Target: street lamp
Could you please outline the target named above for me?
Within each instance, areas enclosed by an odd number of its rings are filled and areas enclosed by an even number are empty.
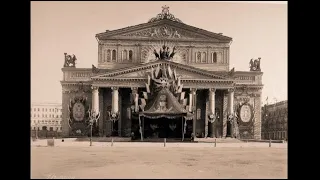
[[[91,110],[93,111],[89,112],[89,116],[90,120],[89,118],[90,132],[90,146],[92,146],[92,135],[93,123],[97,121],[99,118],[100,114],[99,112],[97,113],[96,114],[95,110]]]

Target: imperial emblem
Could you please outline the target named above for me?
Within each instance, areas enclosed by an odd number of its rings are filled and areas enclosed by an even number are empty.
[[[251,110],[249,106],[250,105],[243,105],[241,108],[240,113],[240,117],[243,122],[249,122],[251,119],[252,113],[251,115]]]
[[[82,103],[79,102],[75,103],[75,104],[73,108],[73,116],[76,121],[82,121],[84,119],[85,115],[85,108]]]

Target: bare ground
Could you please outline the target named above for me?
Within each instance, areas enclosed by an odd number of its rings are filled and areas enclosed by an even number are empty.
[[[138,144],[134,146],[116,144],[112,147],[108,146],[99,146],[97,142],[90,148],[86,142],[86,146],[81,145],[73,146],[65,146],[47,147],[36,145],[31,145],[31,178],[57,178],[70,179],[74,178],[78,179],[85,178],[132,178],[136,179],[143,178],[241,178],[287,178],[287,147],[273,147],[269,148],[267,144],[260,144],[256,146],[240,145],[233,147],[214,147],[205,143],[202,145],[198,143],[193,145],[183,146],[174,146],[168,143],[166,148],[158,144],[148,145],[148,143]]]

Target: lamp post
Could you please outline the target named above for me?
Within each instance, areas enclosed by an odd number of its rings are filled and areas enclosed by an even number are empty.
[[[97,121],[99,119],[100,113],[96,113],[95,110],[92,110],[89,116],[90,120],[89,119],[90,131],[90,146],[92,146],[92,135],[93,123]]]

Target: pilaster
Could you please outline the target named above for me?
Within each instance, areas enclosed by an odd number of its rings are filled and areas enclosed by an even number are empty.
[[[255,115],[254,124],[254,139],[256,139],[260,140],[261,138],[261,99],[260,95],[257,95],[254,99],[254,110],[255,108],[254,117]]]

